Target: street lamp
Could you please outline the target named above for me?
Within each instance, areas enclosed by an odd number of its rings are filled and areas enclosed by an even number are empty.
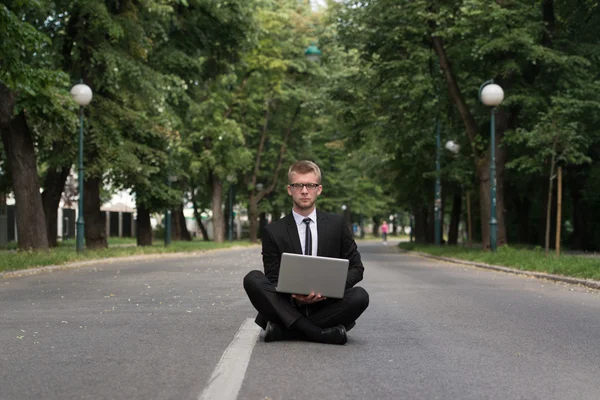
[[[492,251],[495,252],[497,245],[497,229],[496,206],[496,195],[495,152],[495,116],[496,106],[500,105],[504,98],[504,90],[498,85],[493,83],[493,79],[483,83],[479,90],[479,99],[486,105],[491,107],[491,114],[490,129],[491,133],[490,142],[490,167],[491,197],[490,202],[491,206],[490,217],[490,246]]]
[[[436,169],[435,192],[434,213],[435,245],[439,246],[441,243],[441,227],[442,223],[441,196],[440,163],[441,131],[439,117],[436,120]]]
[[[450,140],[446,142],[445,147],[448,150],[455,154],[457,154],[460,150],[460,145],[451,140]]]
[[[228,239],[231,243],[233,240],[233,227],[234,223],[233,210],[234,184],[235,186],[235,175],[231,174],[227,176],[227,180],[230,184],[229,189],[229,219],[228,223],[229,227],[228,232]]]
[[[92,91],[90,87],[82,83],[80,83],[73,86],[70,92],[74,100],[80,107],[80,119],[79,142],[78,178],[78,189],[79,193],[78,206],[77,235],[76,236],[76,249],[78,253],[83,252],[84,246],[84,220],[83,216],[84,194],[84,184],[83,149],[83,132],[84,116],[83,107],[88,105],[92,99]]]
[[[441,184],[440,148],[441,144],[441,136],[439,118],[436,121],[436,171],[435,194],[434,212],[435,222],[434,229],[435,227],[435,245],[441,245],[442,233],[442,219]],[[445,148],[455,154],[459,153],[460,146],[451,140],[446,142]]]
[[[314,41],[305,51],[305,55],[308,60],[312,62],[318,62],[320,59],[322,53],[321,52],[315,44]]]

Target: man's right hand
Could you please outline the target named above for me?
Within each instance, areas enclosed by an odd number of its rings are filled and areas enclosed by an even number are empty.
[[[294,298],[298,303],[303,304],[312,304],[326,299],[326,297],[325,297],[320,294],[315,294],[313,291],[312,293],[308,295],[292,294],[292,298]]]

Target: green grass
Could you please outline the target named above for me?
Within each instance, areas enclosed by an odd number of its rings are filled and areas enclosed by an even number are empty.
[[[357,241],[364,240],[377,240],[381,241],[382,240],[381,233],[378,237],[373,234],[365,234],[365,238],[360,238],[360,236],[356,236],[353,238]],[[405,239],[409,238],[409,236],[404,234],[398,234],[394,236],[393,234],[388,234],[388,241],[392,240]]]
[[[532,249],[528,248],[503,246],[498,249],[496,253],[456,246],[445,246],[419,245],[412,243],[400,243],[399,248],[406,250],[412,250],[438,256],[442,256],[483,263],[504,266],[526,271],[534,271],[579,278],[600,280],[600,257],[593,257],[573,255],[562,255],[557,258],[553,252],[546,257],[543,249],[539,248]]]
[[[190,242],[182,241],[173,241],[169,247],[165,247],[163,241],[155,240],[153,246],[137,247],[135,238],[109,238],[109,248],[96,250],[85,250],[82,254],[78,254],[75,249],[75,240],[64,241],[57,247],[47,252],[33,251],[19,251],[12,249],[0,250],[0,272],[3,272],[50,265],[60,265],[73,262],[107,258],[149,254],[171,253],[178,252],[199,252],[213,249],[228,248],[234,246],[247,246],[251,244],[246,241],[239,241],[219,243],[207,242],[200,240],[194,240]]]

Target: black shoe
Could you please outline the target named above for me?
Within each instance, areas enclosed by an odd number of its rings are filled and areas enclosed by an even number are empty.
[[[342,345],[347,342],[347,338],[346,329],[343,324],[338,326],[330,328],[323,329],[321,333],[321,342],[329,344],[338,344]]]
[[[279,325],[275,323],[269,321],[267,324],[265,331],[264,340],[266,342],[280,341],[283,340],[283,328]]]

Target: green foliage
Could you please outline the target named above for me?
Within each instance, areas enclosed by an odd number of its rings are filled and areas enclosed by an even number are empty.
[[[505,89],[506,97],[501,107],[507,118],[498,133],[507,135],[501,145],[507,152],[512,170],[506,171],[506,187],[516,197],[532,187],[533,170],[540,171],[551,154],[556,139],[555,154],[558,162],[569,168],[594,160],[589,151],[598,141],[598,59],[598,40],[592,32],[600,17],[597,0],[584,4],[576,1],[550,2],[519,0],[508,2],[469,0],[454,2],[419,0],[398,3],[392,0],[361,1],[347,0],[332,3],[329,19],[331,39],[341,50],[343,64],[330,86],[329,94],[335,103],[336,116],[351,139],[351,146],[364,154],[380,153],[384,161],[372,179],[383,186],[400,205],[429,208],[433,201],[433,182],[435,178],[435,117],[439,116],[442,126],[442,146],[450,138],[462,147],[457,157],[442,150],[442,184],[444,188],[472,188],[476,166],[488,164],[489,111],[477,99],[477,87],[492,77]],[[451,102],[433,50],[432,37],[441,38],[466,104],[477,125],[477,136],[468,139],[460,115]],[[508,209],[507,213],[517,215],[520,210]],[[540,223],[532,217],[531,224]]]
[[[512,141],[516,144],[524,143],[529,150],[529,154],[516,158],[507,164],[507,167],[511,167],[525,173],[542,172],[544,165],[550,160],[556,164],[569,164],[576,165],[592,161],[585,153],[589,138],[582,134],[580,125],[576,122],[564,122],[558,109],[551,109],[548,114],[543,115],[533,129],[529,131],[518,129],[512,137]],[[506,142],[511,143],[510,138]]]
[[[528,219],[531,238],[543,222],[537,215],[522,216],[516,206],[542,192],[537,181],[552,157],[565,168],[565,215],[573,228],[567,240],[595,237],[593,229],[576,216],[579,209],[592,216],[600,204],[596,194],[600,136],[600,98],[598,28],[600,9],[596,0],[572,0],[555,2],[516,0],[505,2],[479,0],[443,1],[347,0],[331,2],[325,14],[314,13],[308,3],[295,0],[160,0],[134,1],[58,0],[5,1],[0,9],[0,82],[18,96],[14,111],[27,110],[27,123],[33,133],[41,172],[72,163],[76,155],[77,109],[67,90],[82,78],[94,91],[94,98],[85,115],[85,174],[101,177],[115,189],[130,189],[140,203],[157,212],[195,196],[202,209],[210,205],[211,177],[216,176],[227,186],[235,184],[238,201],[243,204],[259,182],[268,187],[277,178],[277,187],[259,205],[261,211],[279,213],[290,208],[285,186],[287,166],[297,159],[314,159],[322,167],[325,190],[318,207],[339,213],[341,204],[348,205],[354,216],[376,217],[408,208],[431,208],[435,176],[435,123],[441,122],[441,144],[451,139],[462,147],[457,156],[441,148],[441,178],[445,193],[473,189],[477,166],[488,162],[489,110],[477,100],[477,88],[491,77],[505,89],[506,98],[500,109],[506,118],[499,130],[510,168],[506,172],[508,231],[517,231],[519,220]],[[468,109],[478,129],[474,138],[466,137],[463,119],[454,105],[432,47],[432,36],[441,38]],[[313,41],[324,52],[320,63],[308,63],[302,52]],[[283,161],[277,177],[273,175],[282,154]],[[600,241],[589,239],[585,247],[595,247]]]
[[[51,11],[51,3],[44,1],[7,1],[0,8],[0,31],[2,38],[0,45],[0,82],[16,94],[15,114],[25,109],[35,134],[48,144],[54,135],[61,135],[64,130],[74,131],[76,122],[75,105],[68,92],[70,88],[68,75],[55,64],[51,38],[45,31],[45,27],[53,22],[48,15]]]

